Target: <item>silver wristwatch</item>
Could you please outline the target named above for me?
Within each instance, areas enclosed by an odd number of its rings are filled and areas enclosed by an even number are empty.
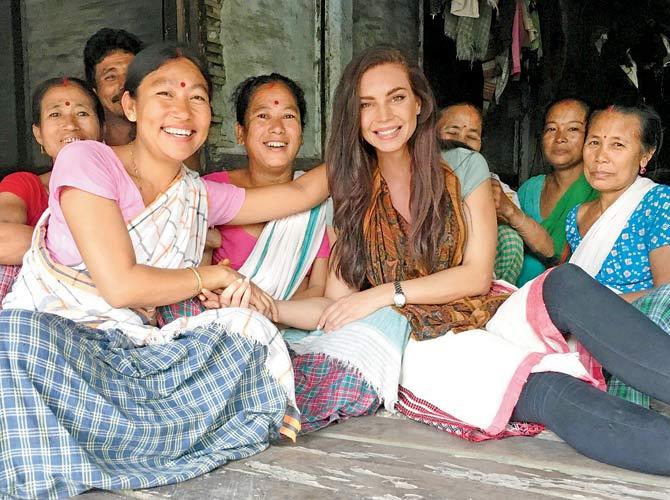
[[[405,306],[406,302],[406,297],[402,289],[399,281],[394,281],[394,288],[395,292],[393,298],[393,302],[396,307],[401,308]]]

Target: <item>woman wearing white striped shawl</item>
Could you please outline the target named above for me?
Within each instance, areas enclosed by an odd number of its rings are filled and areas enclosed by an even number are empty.
[[[211,82],[198,59],[183,47],[161,43],[139,53],[129,68],[122,104],[128,118],[137,123],[137,139],[130,145],[112,148],[99,143],[84,141],[66,146],[57,159],[51,182],[49,209],[39,221],[21,273],[0,314],[0,405],[0,441],[10,445],[0,450],[0,493],[9,496],[51,498],[73,495],[90,488],[117,489],[150,487],[184,480],[265,448],[270,438],[281,433],[294,438],[299,428],[289,355],[278,331],[260,312],[272,318],[276,310],[273,299],[251,284],[248,298],[251,309],[230,308],[178,320],[160,329],[152,325],[155,308],[199,294],[204,289],[225,288],[240,276],[225,266],[200,266],[208,226],[225,223],[254,223],[303,211],[324,200],[328,193],[323,169],[317,169],[293,183],[251,190],[203,181],[181,163],[202,146],[209,130]]]

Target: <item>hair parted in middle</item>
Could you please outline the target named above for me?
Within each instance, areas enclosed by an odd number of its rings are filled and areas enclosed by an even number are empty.
[[[643,152],[653,151],[650,162],[657,158],[663,143],[664,136],[662,120],[657,111],[651,106],[643,102],[627,103],[628,102],[620,103],[617,102],[606,107],[594,110],[588,118],[589,127],[597,117],[608,111],[630,116],[634,116],[639,120],[640,126],[639,130],[636,134],[640,141]]]
[[[138,53],[128,67],[125,83],[125,91],[129,92],[130,96],[135,98],[139,87],[141,83],[147,75],[157,70],[164,65],[178,59],[186,59],[195,65],[205,80],[207,88],[208,96],[211,100],[213,89],[213,85],[212,80],[206,65],[196,51],[190,47],[179,43],[171,42],[160,42],[148,46]]]
[[[238,84],[235,88],[232,94],[231,101],[234,104],[237,122],[246,128],[246,115],[248,108],[255,93],[259,88],[265,85],[275,83],[283,84],[293,96],[296,102],[300,116],[301,128],[304,129],[307,121],[307,106],[304,92],[300,85],[293,80],[281,74],[273,72],[273,73],[249,77]]]
[[[32,95],[32,125],[40,126],[41,120],[42,102],[44,97],[49,90],[56,87],[63,87],[71,84],[79,87],[91,100],[101,129],[105,123],[105,116],[103,107],[93,87],[88,82],[76,77],[66,76],[62,77],[57,77],[48,79],[40,83],[35,89]]]
[[[445,235],[445,220],[451,208],[449,194],[445,186],[445,171],[441,164],[436,127],[437,114],[435,100],[429,84],[421,69],[395,47],[379,46],[360,52],[346,67],[334,94],[332,118],[325,156],[328,172],[329,185],[334,204],[334,226],[338,233],[338,239],[334,247],[334,269],[337,275],[350,286],[360,289],[365,283],[368,261],[363,231],[364,221],[371,199],[374,171],[378,168],[376,150],[362,138],[359,85],[362,77],[369,69],[386,64],[398,65],[406,71],[412,91],[421,104],[416,129],[407,144],[411,158],[410,210],[412,221],[409,235],[410,249],[428,272],[434,272]]]

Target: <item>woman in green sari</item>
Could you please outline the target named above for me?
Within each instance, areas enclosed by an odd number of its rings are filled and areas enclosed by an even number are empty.
[[[569,256],[569,247],[567,243],[565,229],[567,214],[577,205],[595,198],[597,194],[584,178],[582,152],[589,109],[586,103],[577,99],[571,98],[557,101],[547,108],[542,138],[544,156],[552,168],[552,172],[529,178],[518,190],[521,210],[504,197],[495,197],[498,218],[516,229],[522,237],[527,248],[520,276],[516,285],[521,286],[541,273],[549,266],[564,262]]]

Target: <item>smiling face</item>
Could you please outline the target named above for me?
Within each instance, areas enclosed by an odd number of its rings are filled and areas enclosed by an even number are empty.
[[[588,135],[586,139],[583,152],[585,176],[587,180],[592,187],[602,193],[611,193],[622,192],[630,186],[635,180],[641,167],[646,167],[655,151],[644,151],[640,138],[640,120],[635,116],[612,111],[604,111],[595,116],[589,125]]]
[[[128,65],[132,62],[134,55],[128,52],[118,50],[108,53],[95,67],[95,72],[96,92],[105,110],[120,117],[124,117],[123,110],[121,104],[121,99],[123,92]]]
[[[248,156],[250,169],[262,169],[276,171],[283,171],[291,168],[302,143],[302,129],[299,109],[294,94],[281,82],[270,82],[259,87],[255,90],[249,103],[245,116],[244,125],[236,123],[236,134],[239,143],[244,145]]]
[[[551,107],[546,117],[542,140],[545,158],[552,167],[558,170],[572,168],[582,163],[582,156],[587,118],[585,109],[577,101],[562,101]]]
[[[59,152],[66,144],[79,140],[101,140],[101,129],[95,108],[95,104],[89,95],[76,84],[70,83],[63,86],[56,86],[49,89],[42,98],[40,109],[40,123],[32,125],[32,130],[36,140],[44,149],[46,154],[54,160]]]
[[[479,112],[471,106],[467,105],[455,105],[446,108],[442,113],[438,125],[438,132],[441,139],[446,140],[455,140],[465,144],[475,151],[480,151],[481,147],[482,121]]]
[[[417,123],[417,116],[420,111],[421,103],[412,90],[407,72],[401,64],[388,63],[372,67],[363,74],[359,84],[360,106],[360,119],[361,133],[364,139],[377,150],[377,154],[393,153],[407,148],[407,143],[414,133]]]
[[[136,142],[152,152],[155,159],[180,162],[188,158],[200,148],[207,138],[211,117],[211,111],[206,80],[198,68],[186,58],[177,58],[169,61],[144,77],[139,85],[135,99],[126,91],[122,100],[125,113],[129,120],[137,123]]]

